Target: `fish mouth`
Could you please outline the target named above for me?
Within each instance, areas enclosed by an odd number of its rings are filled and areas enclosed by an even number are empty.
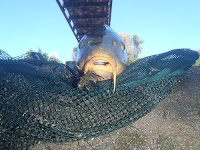
[[[93,57],[86,62],[84,66],[84,74],[88,72],[87,71],[91,70],[91,71],[95,72],[96,75],[100,77],[100,81],[101,80],[113,79],[114,81],[114,87],[113,92],[115,91],[116,83],[116,77],[117,65],[116,63],[112,58],[100,56],[95,56]]]

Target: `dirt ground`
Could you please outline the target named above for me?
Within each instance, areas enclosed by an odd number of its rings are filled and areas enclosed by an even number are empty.
[[[174,88],[172,93],[163,101],[151,112],[142,118],[137,121],[126,127],[111,133],[107,135],[101,136],[97,138],[93,138],[88,140],[84,140],[71,143],[46,143],[40,142],[34,146],[30,147],[30,150],[72,150],[76,149],[81,150],[101,150],[99,149],[108,150],[173,150],[200,150],[200,67],[193,67],[189,69],[186,75],[182,77]]]

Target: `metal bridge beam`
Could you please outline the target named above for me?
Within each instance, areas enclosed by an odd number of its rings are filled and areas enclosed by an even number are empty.
[[[56,1],[62,12],[70,27],[73,33],[77,40],[78,42],[79,40],[75,32],[75,30],[71,23],[72,20],[69,19],[65,12],[65,10],[63,6],[61,4],[59,0],[56,0]]]
[[[97,25],[102,24],[106,24],[110,26],[111,17],[112,1],[113,0],[102,0],[104,1],[98,0],[93,1],[91,0],[87,1],[87,2],[83,0],[63,0],[63,2],[61,5],[60,0],[56,0],[57,3],[61,10],[71,29],[73,33],[77,40],[79,42],[83,35],[89,32]]]

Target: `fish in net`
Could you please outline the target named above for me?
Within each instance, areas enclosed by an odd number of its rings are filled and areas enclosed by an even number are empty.
[[[113,80],[107,80],[95,83],[91,82],[91,87],[89,91],[85,89],[81,90],[77,89],[76,86],[79,79],[73,72],[73,70],[63,64],[53,61],[48,61],[39,53],[28,53],[19,57],[13,58],[0,49],[0,149],[26,149],[31,145],[39,141],[62,142],[71,142],[77,140],[90,138],[109,133],[113,131],[126,126],[142,117],[156,107],[161,100],[164,100],[171,91],[178,78],[185,73],[187,69],[191,67],[199,57],[198,52],[186,49],[176,49],[165,53],[148,57],[138,60],[127,67],[124,72],[117,76],[117,83],[115,92],[113,94]]]

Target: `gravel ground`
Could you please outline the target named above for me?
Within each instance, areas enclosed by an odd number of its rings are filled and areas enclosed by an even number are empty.
[[[137,121],[126,127],[111,133],[110,134],[87,140],[78,141],[71,143],[48,143],[40,142],[29,148],[31,150],[72,150],[76,149],[81,150],[98,150],[102,149],[107,150],[169,150],[200,150],[200,67],[193,67],[188,70],[187,74],[179,80],[177,84],[174,88],[172,93],[163,101],[151,112],[142,118]]]

